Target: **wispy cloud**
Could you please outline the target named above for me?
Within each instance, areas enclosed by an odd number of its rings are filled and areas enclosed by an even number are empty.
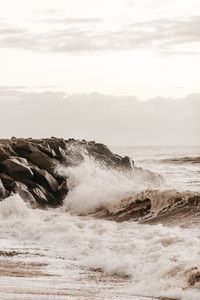
[[[158,19],[145,22],[130,22],[119,26],[114,20],[111,27],[106,20],[98,18],[48,18],[40,21],[48,26],[41,32],[35,32],[27,28],[20,28],[0,23],[0,47],[12,47],[44,52],[66,52],[75,53],[101,51],[112,50],[110,51],[127,50],[132,50],[140,48],[149,49],[165,53],[177,53],[176,46],[182,46],[178,53],[183,53],[190,52],[190,54],[200,53],[197,47],[189,51],[183,47],[187,44],[200,43],[200,16],[194,16],[184,19]],[[59,25],[59,28],[52,26],[55,24]]]

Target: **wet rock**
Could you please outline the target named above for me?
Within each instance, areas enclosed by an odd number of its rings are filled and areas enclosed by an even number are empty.
[[[34,176],[34,181],[38,183],[42,186],[46,188],[47,190],[49,189],[54,192],[56,192],[58,189],[58,183],[56,179],[49,173],[45,170],[44,169],[40,169],[37,167],[31,167],[32,172],[33,170]]]
[[[51,148],[40,145],[38,145],[38,149],[42,151],[44,153],[48,155],[49,157],[54,158],[57,156],[55,151],[53,150],[55,149],[51,149]]]
[[[22,158],[11,158],[4,161],[3,164],[6,168],[9,174],[10,175],[14,175],[15,178],[19,176],[21,176],[27,178],[31,178],[33,177],[33,173],[28,165],[28,163],[26,159]]]
[[[0,200],[5,198],[9,196],[9,194],[7,190],[5,188],[0,178]]]
[[[27,186],[24,184],[20,182],[15,182],[14,191],[16,193],[18,193],[21,198],[33,208],[36,208],[38,206],[36,200],[33,195],[29,192]]]
[[[56,198],[53,194],[48,191],[47,191],[40,186],[41,187],[37,187],[31,190],[31,194],[33,195],[37,202],[40,206],[58,206],[56,205],[61,204]]]
[[[29,154],[29,160],[42,169],[46,170],[48,172],[53,175],[55,169],[57,165],[57,162],[50,158],[45,154],[39,150],[37,150]]]
[[[0,173],[0,178],[5,188],[9,191],[11,191],[13,187],[14,179],[7,175],[8,174]]]
[[[67,182],[66,180],[62,180],[64,181],[59,185],[58,189],[58,193],[57,193],[60,199],[63,200],[64,200],[64,199],[67,194],[69,190],[68,187]]]

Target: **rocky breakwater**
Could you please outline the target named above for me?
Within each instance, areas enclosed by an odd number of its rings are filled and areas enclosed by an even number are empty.
[[[129,157],[121,157],[113,153],[104,145],[93,141],[89,142],[70,139],[66,140],[54,137],[45,139],[38,139],[26,138],[28,139],[14,138],[0,140],[0,198],[1,200],[17,192],[23,200],[27,202],[33,207],[55,207],[61,205],[68,191],[67,179],[65,175],[60,175],[56,170],[58,165],[72,166],[76,166],[84,159],[84,155],[88,155],[108,167],[129,171],[134,169],[134,163]],[[140,170],[136,168],[134,170]],[[147,176],[149,175],[147,171]]]

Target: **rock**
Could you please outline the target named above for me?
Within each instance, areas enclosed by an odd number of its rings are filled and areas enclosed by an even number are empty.
[[[2,161],[9,158],[13,156],[17,156],[17,155],[14,150],[9,146],[11,145],[5,145],[2,147],[1,145],[0,150],[0,160]]]
[[[30,153],[37,150],[37,148],[34,144],[30,142],[25,140],[26,139],[17,139],[17,140],[15,144],[15,148],[17,149],[21,149],[25,150],[29,153]]]
[[[121,163],[123,167],[132,169],[134,164],[134,162],[127,156],[126,156],[121,159]]]
[[[54,158],[56,157],[56,153],[53,149],[40,145],[38,145],[38,149],[42,151],[44,153],[48,155],[49,157]]]
[[[57,200],[50,192],[46,191],[40,187],[41,188],[37,187],[33,189],[32,188],[31,193],[37,201],[37,203],[41,206],[48,206],[46,205],[52,206],[56,206],[58,205],[58,201]],[[59,204],[61,204],[60,201]]]
[[[32,172],[33,170],[34,176],[34,181],[38,183],[42,186],[48,190],[49,189],[55,192],[58,190],[58,183],[56,179],[49,173],[45,170],[44,169],[40,169],[37,167],[31,167]]]
[[[9,196],[9,193],[5,188],[0,178],[0,199],[3,199]]]
[[[57,162],[54,160],[49,158],[48,155],[45,154],[39,150],[36,150],[36,151],[29,154],[29,160],[39,167],[45,170],[51,174],[53,174],[55,169],[57,165]]]
[[[61,200],[65,200],[64,199],[66,196],[69,190],[67,185],[67,181],[66,180],[62,180],[64,181],[59,185],[58,190],[58,195]]]
[[[15,178],[19,176],[20,177],[28,178],[32,178],[33,177],[33,173],[28,165],[28,163],[26,159],[22,158],[11,158],[4,161],[3,164],[7,169],[9,174],[14,176]]]
[[[21,198],[26,202],[30,204],[32,208],[36,208],[37,207],[37,203],[35,199],[32,194],[28,191],[28,189],[26,185],[20,182],[15,182],[14,191],[16,193],[18,193]]]
[[[56,206],[61,204],[63,202],[55,196],[49,191],[40,185],[39,184],[27,179],[19,179],[20,183],[21,183],[28,187],[28,191],[32,194],[36,201],[39,207],[40,206],[44,207],[47,206]]]
[[[7,175],[8,174],[0,173],[0,178],[4,186],[8,191],[12,191],[13,187],[14,179]]]
[[[48,148],[52,149],[58,158],[58,159],[62,161],[66,159],[66,155],[64,149],[66,149],[66,145],[65,141],[61,139],[62,140],[58,139],[52,139],[45,141],[44,146],[48,147]]]

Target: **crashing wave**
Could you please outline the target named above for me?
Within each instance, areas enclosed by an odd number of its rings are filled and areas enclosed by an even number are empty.
[[[200,193],[196,192],[186,191],[182,192],[175,190],[146,190],[135,194],[122,200],[118,206],[112,207],[112,209],[108,209],[100,215],[106,217],[119,221],[136,220],[142,222],[161,222],[168,223],[172,222],[179,223],[186,221],[186,218],[191,216],[199,219],[200,213]]]

